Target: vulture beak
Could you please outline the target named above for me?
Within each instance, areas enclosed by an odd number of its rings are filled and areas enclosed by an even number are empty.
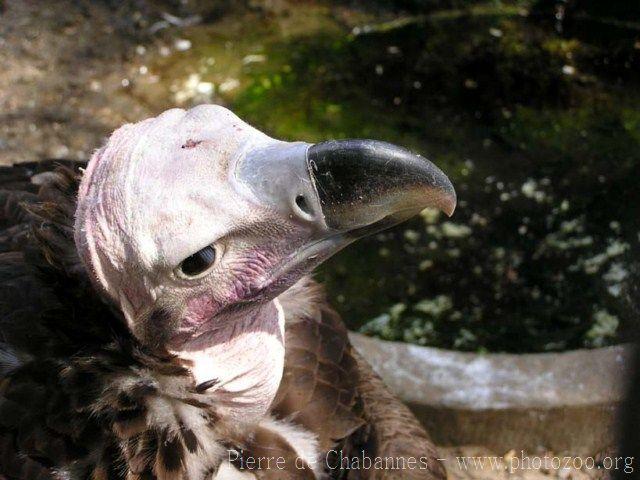
[[[334,230],[353,231],[367,226],[383,224],[387,226],[404,220],[416,214],[426,207],[436,207],[451,217],[456,205],[456,196],[454,188],[447,176],[430,161],[401,147],[381,141],[365,140],[325,141],[308,148],[306,162],[327,227]]]
[[[456,206],[456,193],[448,177],[430,161],[401,147],[381,141],[352,139],[324,142],[313,145],[301,142],[279,142],[251,150],[239,161],[235,170],[236,180],[248,187],[260,204],[279,212],[311,233],[298,251],[297,263],[305,263],[304,259],[312,259],[316,265],[355,239],[384,229],[406,220],[427,207],[434,207],[451,216]]]

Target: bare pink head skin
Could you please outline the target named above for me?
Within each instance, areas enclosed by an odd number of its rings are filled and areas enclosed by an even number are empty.
[[[97,289],[121,310],[132,333],[149,348],[171,351],[196,360],[195,374],[197,381],[249,372],[234,385],[238,391],[253,385],[263,385],[256,411],[265,409],[280,380],[284,350],[282,331],[284,319],[276,297],[329,256],[358,237],[386,227],[432,205],[452,214],[456,195],[446,176],[430,162],[397,146],[371,141],[324,142],[316,145],[275,140],[242,121],[230,111],[217,105],[202,105],[189,110],[171,109],[152,119],[120,127],[91,158],[80,185],[75,224],[75,242],[81,258]],[[215,258],[195,275],[184,274],[185,260],[206,248],[215,251]],[[356,168],[357,179],[347,178],[344,194],[337,188],[341,176],[352,175]]]
[[[134,333],[138,333],[136,321],[165,298],[171,303],[160,307],[170,309],[177,305],[185,305],[183,330],[193,330],[223,307],[242,299],[253,288],[267,280],[270,258],[278,247],[277,242],[264,240],[278,237],[291,230],[270,208],[256,201],[248,188],[242,186],[234,177],[234,162],[249,150],[272,144],[280,144],[242,121],[229,110],[216,105],[203,105],[190,110],[172,109],[155,118],[124,126],[115,131],[105,146],[96,152],[89,163],[80,186],[75,227],[75,239],[78,250],[99,289],[120,307]],[[204,277],[187,278],[177,269],[183,260],[201,248],[214,244],[216,249],[217,261]]]
[[[284,353],[282,315],[275,304],[257,303],[254,309],[218,315],[220,311],[242,300],[268,281],[270,268],[281,250],[278,240],[287,241],[287,235],[298,236],[269,206],[262,205],[234,177],[234,163],[249,150],[279,143],[243,122],[230,111],[219,106],[209,105],[188,110],[172,109],[155,118],[124,126],[115,131],[105,146],[96,152],[89,163],[80,185],[75,227],[75,239],[78,251],[94,283],[123,313],[132,332],[150,347],[167,349],[193,360],[195,381],[202,382],[215,378],[228,391],[251,391],[241,414],[247,416],[253,408],[258,416],[268,406],[280,380]],[[189,278],[179,270],[183,260],[208,245],[215,245],[216,262],[202,274]]]

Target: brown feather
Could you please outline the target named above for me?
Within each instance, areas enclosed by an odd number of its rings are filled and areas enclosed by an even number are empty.
[[[271,464],[262,464],[266,468],[252,467],[249,463],[237,464],[242,469],[250,471],[260,480],[315,480],[316,477],[311,467],[299,457],[293,447],[277,433],[262,427],[258,426],[243,451],[243,458],[260,460],[264,463],[270,460]]]
[[[425,459],[428,465],[428,469],[404,469],[401,477],[410,480],[446,480],[446,472],[442,464],[437,460],[438,456],[434,445],[426,432],[409,409],[395,398],[388,390],[382,381],[360,355],[355,352],[354,357],[357,363],[359,380],[358,387],[362,399],[363,417],[368,427],[363,433],[362,444],[353,450],[363,449],[369,457],[392,457],[398,459]],[[390,480],[398,478],[398,471],[387,469],[373,469],[364,473],[363,478],[374,480]]]
[[[156,460],[157,472],[159,476],[173,476],[173,474],[181,472],[184,460],[184,447],[180,438],[176,435],[171,435],[166,427],[160,432],[158,442],[157,456]]]
[[[288,418],[314,432],[318,437],[322,451],[327,451],[334,447],[337,441],[349,436],[364,423],[353,409],[357,393],[355,379],[357,375],[352,358],[351,347],[348,342],[347,331],[337,315],[326,306],[318,309],[316,318],[309,316],[287,324],[285,342],[286,346],[285,371],[278,394],[274,403],[274,414],[279,418]]]
[[[113,423],[114,432],[122,439],[127,439],[144,432],[147,426],[146,417],[147,412],[145,407],[140,406],[140,407],[119,411],[115,416]]]
[[[395,457],[399,463],[404,459],[425,459],[429,469],[381,470],[356,470],[344,472],[345,478],[365,480],[385,480],[399,478],[429,480],[442,480],[446,478],[445,470],[438,461],[435,447],[422,427],[409,410],[388,391],[380,379],[350,345],[345,327],[337,314],[326,305],[318,287],[305,278],[290,292],[286,292],[282,302],[286,312],[301,312],[301,316],[287,315],[285,373],[273,409],[278,418],[288,418],[317,434],[322,450],[339,449],[347,456],[364,454],[369,457]]]

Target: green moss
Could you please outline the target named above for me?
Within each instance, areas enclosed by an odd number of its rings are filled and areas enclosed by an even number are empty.
[[[314,142],[328,138],[371,137],[403,144],[427,155],[451,174],[461,202],[454,218],[448,222],[428,213],[389,231],[361,241],[330,260],[319,273],[349,326],[383,338],[466,350],[491,351],[543,351],[609,344],[620,340],[620,331],[633,319],[620,294],[628,278],[621,269],[637,239],[640,198],[636,183],[640,157],[640,88],[626,73],[628,58],[608,57],[610,45],[578,35],[560,36],[553,27],[521,15],[523,2],[482,2],[391,17],[358,13],[364,20],[349,26],[321,5],[311,11],[293,9],[285,20],[219,24],[194,31],[194,50],[180,57],[163,60],[162,67],[172,75],[186,75],[197,66],[203,79],[219,85],[230,77],[238,80],[238,87],[221,95],[240,116],[277,137]],[[264,61],[243,62],[247,55],[261,55]],[[216,58],[211,66],[205,58]]]

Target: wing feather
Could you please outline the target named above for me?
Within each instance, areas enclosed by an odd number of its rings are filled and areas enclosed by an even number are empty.
[[[330,472],[336,478],[371,480],[387,480],[399,478],[415,480],[444,480],[447,475],[438,460],[435,447],[424,429],[407,407],[392,395],[362,357],[354,350],[349,341],[347,329],[337,313],[328,306],[317,285],[308,279],[304,279],[281,299],[287,318],[285,333],[286,354],[284,376],[272,410],[278,418],[289,419],[315,433],[324,452],[333,450],[348,458],[360,457],[397,459],[396,465],[414,464],[423,468],[407,468],[400,473],[396,470],[375,468],[337,471]]]

